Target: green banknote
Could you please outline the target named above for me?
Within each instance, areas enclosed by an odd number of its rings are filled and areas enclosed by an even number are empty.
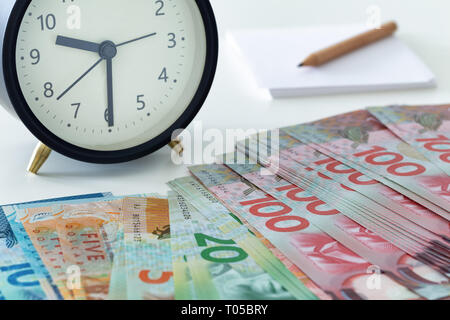
[[[252,257],[234,241],[226,237],[224,233],[213,224],[206,219],[197,211],[180,195],[171,194],[169,198],[171,216],[172,228],[177,230],[177,234],[185,244],[185,255],[189,268],[197,299],[234,300],[278,300],[295,299],[295,297],[284,288],[258,265]]]
[[[329,299],[329,296],[320,289],[299,269],[294,265],[277,249],[266,239],[259,233],[248,225],[244,226],[241,221],[224,206],[207,190],[197,181],[191,177],[186,177],[169,182],[170,186],[188,200],[191,205],[197,209],[205,219],[214,224],[228,239],[232,239],[243,249],[266,271],[299,299],[318,299]],[[247,227],[250,227],[251,233]]]
[[[172,254],[171,250],[169,208],[167,199],[155,198],[124,198],[123,205],[124,249],[125,253],[127,298],[131,300],[167,300],[174,299],[174,288],[173,277]]]

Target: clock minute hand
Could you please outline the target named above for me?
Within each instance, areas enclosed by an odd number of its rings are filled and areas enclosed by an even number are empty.
[[[116,47],[122,46],[130,43],[145,39],[156,35],[158,33],[151,33],[146,35],[145,35],[141,37],[137,38],[127,41],[124,42],[116,45]]]
[[[107,93],[108,105],[107,109],[108,115],[108,126],[113,128],[114,124],[114,113],[113,92],[113,83],[112,62],[112,58],[108,58],[106,59],[107,65]]]
[[[63,36],[57,36],[56,43],[56,45],[87,51],[92,52],[99,53],[100,49],[100,44],[95,43],[93,42],[76,39]]]

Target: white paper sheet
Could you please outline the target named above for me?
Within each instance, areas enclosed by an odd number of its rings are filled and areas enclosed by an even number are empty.
[[[312,53],[365,31],[366,27],[355,25],[345,26],[324,26],[299,29],[238,30],[229,32],[228,39],[239,55],[249,65],[260,87],[268,89],[273,97],[282,97],[370,91],[430,87],[435,86],[435,77],[426,65],[407,46],[394,36],[385,39],[358,50],[319,67],[297,67],[306,57]]]

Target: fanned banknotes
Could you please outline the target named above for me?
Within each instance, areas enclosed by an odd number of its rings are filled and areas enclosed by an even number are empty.
[[[11,300],[37,300],[48,299],[53,300],[63,298],[52,279],[48,271],[42,264],[42,262],[27,240],[23,241],[19,241],[18,235],[22,232],[14,232],[11,224],[15,226],[15,223],[11,223],[16,217],[16,212],[18,207],[43,205],[83,199],[96,199],[111,195],[112,194],[93,194],[50,199],[19,204],[14,204],[0,207],[0,248],[1,252],[0,257],[0,299]]]
[[[373,291],[367,290],[366,284],[371,273],[366,271],[373,265],[318,229],[305,218],[299,215],[290,207],[274,198],[242,181],[240,177],[229,169],[220,165],[192,167],[191,172],[212,192],[226,204],[228,208],[251,224],[279,249],[294,263],[318,284],[331,296],[336,299],[350,298],[354,299],[369,298],[375,299],[385,297],[395,299],[408,299],[417,297],[405,288],[397,284],[389,278],[383,276],[381,280],[386,290]]]
[[[309,144],[314,148],[333,157],[337,156],[347,165],[371,176],[378,180],[382,177],[382,181],[401,193],[404,188],[416,195],[415,200],[427,207],[431,204],[430,209],[448,219],[450,202],[445,187],[448,182],[448,176],[437,167],[430,163],[417,151],[397,137],[367,111],[362,110],[321,120],[312,123],[283,128],[286,132],[305,143]]]
[[[178,250],[182,249],[189,270],[190,278],[184,277],[191,282],[193,287],[193,296],[199,299],[226,300],[287,300],[296,299],[293,295],[259,266],[246,250],[239,246],[233,239],[229,239],[218,227],[210,222],[191,206],[182,196],[173,194],[169,199],[171,206],[171,215],[174,229],[176,229],[176,246]],[[309,298],[314,297],[310,294]]]
[[[174,300],[326,300],[335,299],[350,300],[371,299],[434,300],[450,298],[450,109],[449,105],[423,106],[399,106],[373,107],[305,124],[301,124],[257,134],[238,142],[233,153],[219,156],[216,164],[200,165],[189,168],[191,175],[167,182],[171,190],[167,196],[156,194],[121,196],[103,193],[0,206],[0,300]]]
[[[220,234],[229,239],[228,241],[240,247],[232,249],[240,252],[244,252],[245,259],[247,263],[254,262],[263,270],[269,274],[265,278],[272,278],[271,284],[276,280],[282,287],[286,288],[296,297],[300,299],[314,299],[315,294],[327,300],[327,296],[299,271],[300,274],[291,273],[282,262],[281,264],[271,251],[266,249],[262,243],[257,240],[256,236],[237,221],[226,208],[222,206],[214,200],[215,198],[205,190],[196,182],[189,178],[176,180],[170,183],[171,187],[187,197],[194,196],[196,200],[190,205],[182,198],[178,201],[183,203],[183,207],[188,211],[190,206],[194,206],[198,208],[198,212],[203,214],[196,214],[197,221],[201,221],[206,225],[211,225],[211,228],[216,228],[215,234]],[[269,287],[276,288],[280,285],[273,286],[268,285]],[[195,209],[191,208],[190,211],[195,213]],[[188,217],[193,216],[188,213]],[[186,187],[190,188],[187,192]],[[309,290],[304,287],[305,285]]]

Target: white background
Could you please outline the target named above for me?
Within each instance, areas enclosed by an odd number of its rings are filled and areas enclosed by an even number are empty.
[[[450,0],[386,0],[382,1],[348,0],[212,0],[220,30],[221,48],[217,76],[210,95],[196,121],[202,121],[204,129],[217,128],[221,130],[236,128],[268,129],[305,122],[373,105],[450,103]],[[328,96],[278,100],[272,100],[265,91],[256,88],[252,78],[230,48],[224,38],[227,30],[238,28],[296,27],[309,25],[330,24],[366,23],[367,17],[366,9],[372,5],[378,5],[381,9],[383,21],[395,19],[399,24],[398,36],[414,50],[434,72],[437,78],[438,88],[431,89]],[[28,201],[52,197],[94,192],[111,191],[117,194],[128,194],[150,192],[164,193],[167,189],[165,182],[187,174],[187,167],[172,165],[169,148],[165,148],[150,156],[130,163],[113,165],[95,165],[78,162],[53,153],[37,177],[27,173],[26,168],[36,140],[19,121],[13,118],[4,110],[0,110],[0,204]]]

